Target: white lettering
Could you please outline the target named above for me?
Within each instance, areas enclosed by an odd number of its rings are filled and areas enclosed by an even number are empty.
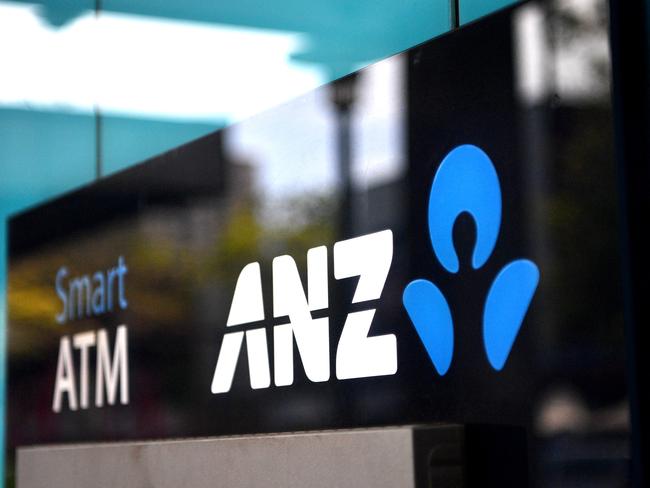
[[[375,308],[364,311],[350,313],[347,318],[338,344],[336,360],[336,375],[338,379],[346,379],[396,374],[397,369],[397,357],[396,336],[392,334],[368,337],[368,333],[375,313]],[[359,276],[358,284],[353,297],[353,303],[379,299],[387,278],[392,263],[393,251],[393,239],[391,230],[387,230],[335,243],[334,248],[334,274],[336,279],[341,279]]]
[[[233,298],[226,326],[232,326],[264,320],[264,313],[261,278],[260,267],[259,263],[256,262],[247,264],[241,271],[237,281]]]
[[[73,344],[75,348],[80,350],[80,405],[82,409],[88,408],[88,386],[89,382],[88,365],[88,349],[95,346],[95,331],[90,331],[88,332],[80,333],[73,336]]]
[[[312,313],[329,307],[328,266],[328,253],[325,245],[308,250],[307,256],[307,294],[303,285],[295,260],[287,255],[276,257],[272,264],[273,292],[273,314],[276,319],[288,318],[288,323],[273,326],[273,373],[275,386],[288,386],[294,383],[294,339],[307,378],[314,383],[330,380],[329,317],[312,318]],[[336,356],[336,379],[347,379],[396,374],[397,368],[397,342],[395,334],[369,335],[376,307],[350,313],[346,319],[339,339]],[[392,263],[393,253],[393,231],[386,230],[335,243],[334,248],[334,276],[337,280],[360,277],[351,302],[356,304],[380,299]],[[244,331],[229,332],[224,335],[213,376],[211,393],[224,393],[230,391],[244,338],[246,342],[251,388],[256,389],[270,387],[270,371],[266,329],[261,327]],[[226,326],[232,327],[264,320],[260,263],[250,263],[242,269],[238,278]]]
[[[77,400],[74,370],[70,340],[68,337],[61,337],[58,359],[53,404],[53,411],[57,413],[61,411],[62,397],[64,393],[68,394],[69,409],[73,410],[77,410]]]
[[[319,285],[312,285],[309,289],[310,295],[308,300],[304,292],[295,261],[292,257],[286,255],[274,258],[273,264],[274,317],[289,316],[290,323],[274,326],[274,377],[276,386],[284,386],[293,384],[293,338],[295,338],[298,349],[307,377],[313,382],[327,381],[330,376],[329,345],[329,318],[312,319],[311,312],[316,305],[327,305],[328,296],[327,280]],[[317,250],[307,265],[314,265],[319,269],[311,274],[312,279],[323,278],[322,268],[327,269],[327,254]]]
[[[212,382],[211,390],[213,394],[228,392],[230,390],[244,335],[243,331],[225,334],[221,346]]]
[[[97,334],[97,352],[95,405],[101,408],[104,404],[104,391],[107,395],[107,403],[112,406],[116,401],[118,380],[120,385],[120,404],[129,404],[128,348],[127,341],[127,329],[125,325],[122,325],[117,328],[112,364],[110,358],[110,349],[108,343],[108,335],[106,330],[99,330]]]

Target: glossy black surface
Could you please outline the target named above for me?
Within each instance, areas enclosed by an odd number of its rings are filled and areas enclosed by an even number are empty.
[[[623,479],[625,471],[627,420],[616,193],[610,106],[608,95],[566,96],[555,86],[536,99],[522,94],[516,29],[522,12],[511,9],[429,42],[301,98],[15,217],[10,224],[9,333],[9,448],[42,443],[183,437],[441,422],[525,425],[542,482],[571,479],[572,458],[594,463],[581,441],[605,454],[607,474]],[[261,262],[266,316],[272,318],[271,261],[284,253],[295,258],[305,282],[306,250],[323,244],[329,248],[331,379],[321,384],[308,381],[294,347],[294,385],[252,391],[243,350],[230,393],[214,395],[209,390],[238,274],[248,262]],[[476,236],[473,221],[465,214],[455,223],[454,236],[462,267],[457,275],[449,275],[434,258],[427,229],[427,203],[434,172],[446,154],[461,143],[478,145],[491,157],[500,179],[503,201],[501,230],[494,252],[483,268],[473,271],[469,262]],[[391,228],[394,238],[393,263],[370,333],[397,336],[398,372],[393,376],[348,380],[334,378],[335,350],[346,313],[360,308],[350,304],[354,280],[333,280],[332,247],[335,241]],[[112,336],[120,323],[129,325],[130,401],[128,406],[94,407],[85,410],[52,412],[52,399],[60,336],[107,327]],[[481,326],[484,298],[496,274],[506,263],[523,256],[536,262],[541,272],[540,285],[503,371],[491,369],[482,344]],[[58,268],[65,265],[73,277],[112,267],[122,255],[129,267],[126,283],[127,310],[59,325],[54,318],[61,309],[53,285]],[[402,291],[416,277],[433,281],[447,294],[455,324],[455,352],[449,373],[437,375],[402,305]],[[557,17],[545,12],[548,31],[561,24]],[[271,319],[264,322],[271,345],[271,327],[284,321]],[[352,88],[350,101],[339,98]]]

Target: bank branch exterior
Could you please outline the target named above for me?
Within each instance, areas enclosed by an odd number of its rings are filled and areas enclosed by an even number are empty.
[[[462,0],[445,4],[451,29],[399,52],[331,76],[328,82],[250,116],[144,156],[139,162],[14,212],[8,220],[5,487],[310,487],[647,486],[643,339],[639,331],[646,317],[642,292],[647,239],[642,230],[647,213],[647,43],[644,2],[554,1],[478,7]],[[100,134],[104,120],[99,113],[93,117]]]

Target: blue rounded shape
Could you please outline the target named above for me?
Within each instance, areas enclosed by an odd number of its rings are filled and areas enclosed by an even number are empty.
[[[430,238],[435,255],[446,270],[453,273],[458,272],[459,264],[452,237],[453,226],[459,215],[464,212],[469,213],[476,223],[477,238],[472,258],[472,266],[476,269],[481,267],[487,260],[495,247],[500,227],[501,217],[501,192],[498,177],[492,161],[481,149],[473,145],[462,145],[453,149],[443,160],[435,175],[429,198],[428,219]]]
[[[410,283],[405,289],[403,295],[403,303],[416,330],[436,370],[441,376],[446,374],[450,366],[453,354],[454,342],[453,322],[448,304],[440,290],[432,283],[426,280],[419,279]]]
[[[483,322],[483,334],[484,344],[488,359],[492,367],[497,371],[502,369],[509,355],[514,342],[518,334],[539,282],[540,275],[537,266],[531,261],[524,259],[520,259],[507,264],[496,277],[489,291],[485,304]]]

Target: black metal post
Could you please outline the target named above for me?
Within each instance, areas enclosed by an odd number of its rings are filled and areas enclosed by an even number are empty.
[[[347,238],[351,237],[353,222],[353,208],[352,156],[352,111],[356,96],[356,89],[357,73],[353,73],[335,81],[331,84],[330,98],[336,110],[337,120],[337,161],[340,190],[339,221],[339,238]]]
[[[650,210],[650,175],[648,115],[648,33],[646,4],[645,0],[610,0],[610,24],[613,82],[613,99],[616,145],[622,212],[622,242],[625,290],[627,374],[629,395],[631,431],[631,469],[634,486],[641,487],[646,486],[649,457],[647,413],[650,407],[649,386],[648,334],[642,333],[650,324],[650,312],[644,287],[650,276],[650,234],[648,230]]]

